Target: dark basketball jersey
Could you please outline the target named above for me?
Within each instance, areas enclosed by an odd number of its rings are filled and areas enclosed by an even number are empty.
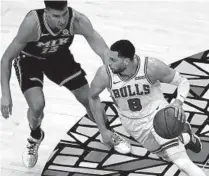
[[[73,41],[74,36],[72,30],[72,28],[74,17],[72,8],[68,7],[69,11],[69,19],[67,24],[65,28],[58,33],[56,34],[52,32],[48,25],[46,21],[44,10],[44,9],[33,10],[38,19],[38,22],[40,31],[36,31],[39,33],[39,37],[38,41],[31,42],[27,43],[27,44],[22,51],[22,53],[28,54],[41,58],[41,57],[45,58],[52,55],[65,51],[69,50],[69,48]]]

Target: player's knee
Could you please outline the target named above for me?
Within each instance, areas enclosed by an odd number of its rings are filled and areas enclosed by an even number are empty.
[[[83,104],[83,105],[86,109],[90,109],[89,103],[88,99],[86,100],[84,100],[82,104]]]
[[[76,97],[79,102],[86,108],[89,108],[89,103],[88,96],[86,95],[81,95]]]
[[[31,111],[35,113],[39,113],[42,112],[45,106],[45,102],[44,99],[40,98],[35,100],[30,104],[30,107],[29,107]]]
[[[180,158],[173,161],[173,163],[182,171],[186,173],[188,173],[188,169],[192,167],[193,165],[193,164],[189,158]]]
[[[88,108],[89,106],[89,101],[88,97],[89,91],[89,85],[87,84],[83,85],[85,86],[80,87],[80,88],[73,91],[72,92],[76,98],[84,107]]]

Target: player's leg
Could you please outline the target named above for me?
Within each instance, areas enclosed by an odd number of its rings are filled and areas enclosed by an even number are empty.
[[[76,98],[85,108],[88,115],[91,120],[95,121],[90,109],[89,105],[88,96],[89,90],[89,86],[85,77],[83,76],[79,76],[81,77],[76,78],[70,82],[66,83],[65,86],[65,87],[73,93]],[[76,88],[72,88],[72,84],[73,86],[74,87],[76,85],[81,85],[76,87]]]
[[[190,126],[189,122],[186,122],[184,126],[184,129],[182,133],[179,137],[179,138],[184,145],[185,145],[186,149],[190,149],[192,151],[196,153],[199,153],[202,149],[202,144],[200,139],[197,135],[192,132],[191,125]]]
[[[206,175],[203,171],[203,170],[199,168],[196,164],[194,164],[188,156],[186,152],[187,151],[182,151],[184,152],[178,152],[172,155],[168,156],[169,160],[173,162],[179,169],[180,170],[189,176],[206,176]],[[171,149],[167,149],[170,150],[176,150],[172,148],[169,148]],[[165,152],[169,154],[169,151],[167,151]]]
[[[46,62],[47,64],[44,68],[44,72],[49,79],[55,83],[61,86],[65,87],[73,93],[78,101],[84,106],[90,118],[93,120],[93,117],[89,107],[88,98],[89,86],[85,76],[86,75],[84,71],[81,67],[80,64],[75,62],[73,55],[68,51],[64,51],[66,52],[59,53],[59,55],[54,56],[51,58]]]
[[[143,144],[143,146],[151,152],[158,155],[160,157],[164,158],[165,160],[173,162],[178,168],[180,170],[189,176],[206,176],[204,172],[196,165],[194,164],[188,156],[185,149],[184,144],[181,143],[178,139],[179,138],[171,139],[166,139],[159,137],[153,128],[148,136],[148,137]]]
[[[41,135],[41,132],[40,128],[43,117],[43,112],[45,104],[44,95],[41,87],[33,87],[28,89],[24,92],[24,94],[25,98],[29,107],[27,112],[27,116],[29,124],[31,131],[31,136],[35,138],[36,139],[40,139]]]
[[[186,150],[183,143],[176,138],[172,139],[165,139],[160,137],[154,130],[154,128],[153,128],[150,133],[148,139],[145,141],[144,146],[150,151],[165,159],[174,163],[179,169],[180,170],[189,176],[196,176],[194,175],[202,176],[206,176],[202,170],[196,165],[191,161],[186,152]]]
[[[20,54],[20,56],[14,60],[14,65],[19,84],[27,102],[29,107],[27,115],[28,118],[29,126],[31,130],[26,149],[23,154],[23,160],[24,164],[28,167],[34,167],[38,159],[38,149],[40,144],[44,137],[44,132],[40,129],[41,122],[43,118],[43,111],[45,103],[42,89],[43,83],[43,74],[41,70],[40,71],[41,66],[39,65],[39,61],[33,58],[28,57],[24,55]]]
[[[28,142],[25,150],[23,153],[23,163],[29,168],[30,168],[34,167],[37,162],[38,158],[38,150],[40,145],[44,138],[44,132],[41,128],[41,124],[43,117],[43,111],[45,103],[42,88],[40,87],[34,87],[27,89],[24,93],[24,95],[28,104],[29,108],[27,114],[28,119],[31,132],[29,137],[27,140]]]
[[[148,115],[144,121],[140,119],[136,120],[132,120],[125,118],[121,117],[121,119],[122,123],[129,134],[133,137],[148,150],[153,153],[169,161],[173,161],[173,163],[177,165],[177,167],[185,173],[190,174],[189,176],[199,175],[201,176],[205,176],[203,171],[198,167],[190,160],[186,154],[186,152],[184,145],[180,142],[178,138],[170,139],[165,139],[159,136],[155,131],[153,125],[153,119],[158,110],[164,108],[167,104],[167,102],[162,102],[159,108],[148,117]],[[195,170],[192,172],[196,174],[191,175],[190,170],[189,172],[190,165]],[[182,154],[184,156],[180,158],[179,159],[178,155]],[[181,163],[185,163],[186,167]]]
[[[84,73],[73,79],[72,80],[65,83],[64,87],[65,87],[73,93],[75,97],[85,108],[88,115],[91,120],[95,122],[95,120],[92,114],[89,104],[88,96],[89,92],[89,85],[85,77],[85,73]],[[105,121],[107,125],[107,120],[105,117]],[[83,70],[82,72],[84,72]]]

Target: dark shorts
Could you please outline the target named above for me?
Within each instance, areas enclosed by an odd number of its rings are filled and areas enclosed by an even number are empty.
[[[62,53],[51,56],[45,59],[39,59],[21,53],[14,61],[14,66],[18,81],[20,85],[22,92],[24,92],[28,89],[34,87],[43,87],[43,82],[44,74],[52,81],[58,85],[63,86],[64,86],[70,90],[74,90],[79,88],[87,84],[87,81],[85,77],[86,73],[85,72],[81,67],[80,64],[75,62],[74,59],[73,55],[68,51],[66,52],[62,52]]]

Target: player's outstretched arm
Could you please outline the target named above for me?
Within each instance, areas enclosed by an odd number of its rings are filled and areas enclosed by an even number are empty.
[[[157,81],[164,83],[172,84],[177,86],[177,95],[176,100],[171,104],[173,105],[182,106],[184,101],[188,94],[190,89],[190,85],[188,80],[184,77],[180,75],[177,71],[167,65],[163,62],[157,59],[153,58],[149,58],[148,60],[147,71],[147,75],[151,82],[154,83]],[[179,109],[179,111],[176,111],[176,116],[178,116],[178,118],[186,118],[179,116],[183,113],[183,109]],[[182,119],[183,122],[186,119]]]
[[[102,137],[102,142],[107,145],[109,146],[113,146],[114,144],[114,142],[112,138],[113,132],[107,129],[105,123],[105,119],[107,118],[100,100],[99,95],[105,88],[109,87],[109,78],[106,71],[106,66],[103,65],[103,66],[99,68],[92,82],[90,87],[89,98],[89,102],[91,110],[98,127]]]
[[[101,132],[107,130],[106,127],[104,120],[105,117],[103,116],[105,115],[103,106],[102,106],[99,95],[103,90],[109,86],[109,78],[107,74],[105,66],[103,64],[98,70],[92,82],[91,82],[89,94],[89,101],[91,110],[93,114],[95,120],[97,124],[100,131]]]
[[[12,107],[11,93],[9,83],[11,75],[12,60],[16,57],[17,57],[20,52],[25,46],[28,42],[36,40],[38,37],[38,33],[34,36],[34,32],[38,27],[37,22],[37,18],[34,13],[35,12],[31,11],[26,16],[20,26],[18,32],[16,36],[6,50],[1,60],[1,89],[2,93],[1,106],[1,111],[4,118],[8,118],[9,116],[9,111],[11,115],[11,111]]]
[[[100,56],[104,64],[107,64],[108,62],[107,51],[108,53],[109,48],[104,40],[98,32],[94,30],[94,29],[90,21],[85,15],[78,12],[74,10],[75,12],[74,30],[74,33],[77,34],[83,35],[95,53]]]

